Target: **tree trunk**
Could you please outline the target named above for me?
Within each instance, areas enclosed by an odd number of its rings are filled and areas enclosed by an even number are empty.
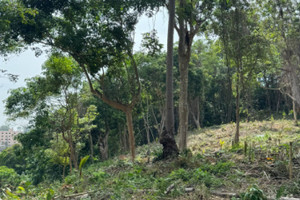
[[[100,134],[98,142],[99,149],[101,156],[101,158],[103,161],[108,159],[108,138],[109,132],[107,128],[105,133],[106,134],[102,137]]]
[[[76,147],[74,147],[72,136],[72,134],[69,130],[67,133],[67,137],[66,138],[64,131],[62,134],[64,140],[68,143],[69,147],[70,154],[69,158],[70,162],[69,160],[70,166],[70,172],[72,172],[72,164],[74,165],[75,169],[78,169],[78,165],[76,153]]]
[[[129,144],[131,152],[131,157],[133,162],[134,162],[135,156],[135,145],[134,132],[133,128],[132,113],[132,109],[128,109],[125,114],[126,114],[126,118],[128,131],[129,137]]]
[[[188,122],[188,69],[190,57],[189,51],[190,53],[190,46],[186,44],[181,44],[183,45],[179,45],[178,52],[179,50],[179,61],[180,81],[180,87],[179,108],[179,147],[180,151],[184,151],[187,147],[187,142]],[[185,51],[187,51],[187,53],[181,53]]]
[[[76,157],[76,151],[72,140],[70,138],[69,142],[70,152],[70,157],[72,161],[75,168],[76,169],[78,170],[78,163]]]
[[[72,168],[72,163],[71,154],[69,157],[69,163],[70,169],[70,173],[72,173],[73,167]]]
[[[236,91],[236,131],[234,139],[234,144],[238,144],[239,142],[239,136],[240,120],[240,90],[239,86],[240,82],[240,72],[239,68],[237,74]]]
[[[169,3],[169,19],[168,30],[167,53],[167,62],[166,85],[166,130],[161,134],[160,138],[160,142],[163,146],[163,157],[166,158],[179,155],[178,154],[178,148],[175,141],[174,136],[174,115],[173,92],[173,39],[174,35],[175,15],[175,0],[170,0]]]
[[[293,111],[294,119],[294,123],[297,127],[298,125],[297,116],[296,103],[293,99]]]
[[[176,29],[178,33],[179,38],[178,53],[178,57],[180,77],[180,86],[179,109],[179,147],[181,151],[185,150],[187,147],[187,143],[188,121],[188,71],[189,63],[191,55],[191,49],[193,41],[194,36],[198,31],[200,26],[198,24],[194,26],[185,18],[187,16],[178,16],[178,25]],[[185,0],[180,0],[179,3],[181,7],[185,6],[187,5]],[[197,23],[202,23],[201,21]]]
[[[162,134],[165,127],[166,117],[166,110],[165,105],[161,105],[159,109],[159,110],[161,117],[160,122],[158,122],[158,120],[153,108],[152,106],[151,108],[152,114],[156,124],[154,127],[155,127],[158,133],[159,138],[160,138]]]
[[[200,97],[198,96],[192,100],[189,101],[189,113],[191,113],[192,118],[196,126],[196,127],[198,130],[201,129],[200,122],[200,103],[199,101]]]
[[[63,180],[65,177],[65,171],[66,167],[67,157],[65,157],[63,169]]]
[[[127,152],[129,150],[128,143],[127,130],[126,125],[124,125],[124,129],[122,130],[124,130],[122,140],[123,138],[123,142],[124,152]]]
[[[90,154],[92,161],[93,164],[94,162],[94,156],[93,141],[91,131],[89,131],[89,136],[90,150]]]

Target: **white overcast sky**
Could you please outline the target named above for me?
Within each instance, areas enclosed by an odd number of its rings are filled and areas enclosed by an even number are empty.
[[[24,86],[25,86],[25,79],[33,77],[41,73],[41,67],[44,62],[47,58],[46,53],[36,58],[33,51],[28,50],[18,55],[11,55],[8,57],[8,61],[2,62],[0,60],[0,69],[4,69],[8,71],[8,73],[19,75],[19,79],[16,83],[10,82],[7,78],[0,77],[0,125],[9,125],[15,129],[16,129],[20,126],[26,126],[26,122],[18,120],[14,122],[10,121],[7,121],[7,116],[3,115],[4,109],[4,101],[8,96],[9,90]],[[158,30],[158,36],[165,49],[166,49],[168,19],[168,17],[166,10],[161,11],[152,18],[142,17],[136,27],[135,36],[135,51],[140,50],[140,45],[142,38],[142,33],[148,32],[154,29]],[[177,41],[177,33],[175,32],[174,36]]]

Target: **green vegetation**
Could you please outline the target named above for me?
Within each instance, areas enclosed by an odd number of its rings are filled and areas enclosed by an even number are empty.
[[[231,191],[239,195],[234,199],[249,200],[255,199],[263,200],[267,197],[278,197],[290,195],[299,196],[299,181],[296,177],[300,174],[295,156],[293,172],[295,178],[289,181],[287,150],[289,141],[296,141],[293,146],[294,153],[300,150],[299,134],[300,128],[294,128],[293,122],[288,120],[274,120],[262,122],[241,123],[241,141],[247,140],[254,143],[251,159],[249,159],[249,154],[244,154],[242,145],[233,149],[226,143],[231,138],[227,133],[235,127],[231,124],[208,128],[189,134],[189,141],[205,138],[214,130],[215,135],[211,136],[209,140],[198,149],[193,142],[189,143],[189,150],[181,154],[175,159],[166,161],[157,159],[160,155],[161,147],[158,143],[137,147],[137,162],[131,163],[129,155],[124,155],[102,162],[95,161],[93,164],[88,155],[82,159],[78,169],[83,171],[81,175],[75,170],[64,178],[56,181],[45,180],[34,187],[31,183],[34,177],[19,175],[12,169],[1,167],[1,178],[5,178],[6,182],[2,183],[4,188],[9,188],[9,194],[6,189],[2,191],[2,198],[13,199],[34,199],[55,197],[61,199],[68,196],[77,196],[90,199],[162,199],[166,198],[181,199],[187,196],[191,199],[201,197],[205,199],[213,199],[218,195],[216,191]],[[224,147],[220,150],[219,139],[224,141]],[[275,142],[277,137],[283,138],[280,143]],[[149,148],[152,153],[149,155],[145,154]],[[205,153],[200,149],[206,148]],[[148,163],[148,155],[151,163]],[[186,192],[191,188],[191,192]]]
[[[18,144],[6,149],[0,153],[0,199],[211,199],[221,198],[225,196],[245,200],[275,198],[292,195],[298,198],[300,194],[299,169],[300,128],[298,124],[298,114],[300,102],[300,33],[300,2],[293,0],[192,0],[120,0],[116,1],[108,0],[0,0],[0,56],[6,56],[11,53],[16,53],[31,47],[38,56],[47,52],[48,58],[42,67],[41,75],[27,79],[25,86],[11,90],[5,104],[5,113],[12,119],[27,118],[29,122],[25,132],[17,136]],[[159,29],[144,34],[141,51],[134,51],[133,37],[138,21],[143,17],[152,17],[164,6],[169,12],[168,46],[166,52],[158,39]],[[179,41],[174,43],[173,32],[177,32]],[[47,46],[48,50],[43,53],[39,45]],[[4,70],[0,70],[1,74],[14,78]],[[0,130],[8,130],[3,125]]]

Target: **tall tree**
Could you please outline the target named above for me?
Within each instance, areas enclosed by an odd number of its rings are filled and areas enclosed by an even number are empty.
[[[174,114],[173,91],[173,39],[174,35],[175,15],[175,0],[169,0],[169,6],[168,4],[169,12],[168,37],[167,48],[167,62],[166,85],[166,130],[161,134],[160,138],[160,142],[163,146],[163,156],[166,157],[174,156],[178,155],[178,149],[174,136]]]
[[[179,149],[182,151],[187,148],[188,116],[188,71],[191,54],[191,49],[194,37],[200,31],[204,31],[209,19],[214,5],[214,1],[208,0],[199,0],[195,1],[191,0],[178,0],[177,12],[176,19],[175,28],[178,34],[179,38],[178,53],[178,57],[180,77],[180,84],[179,107],[179,133],[180,137],[179,142]]]
[[[218,10],[215,15],[222,27],[216,29],[216,33],[219,34],[226,54],[226,60],[232,62],[235,72],[233,75],[233,83],[235,87],[234,93],[236,100],[235,106],[236,128],[235,135],[233,141],[235,144],[239,143],[240,129],[241,96],[241,93],[246,90],[244,84],[249,80],[253,80],[253,78],[258,60],[263,58],[265,56],[264,47],[268,45],[260,32],[258,24],[259,20],[259,17],[251,6],[250,3],[244,0],[235,0],[231,1],[223,0],[219,2]]]
[[[86,0],[80,1],[65,1],[49,0],[51,1],[20,0],[26,8],[34,8],[39,13],[34,17],[30,18],[30,23],[25,24],[20,20],[16,20],[11,27],[11,31],[6,35],[18,40],[24,40],[27,44],[40,43],[59,49],[63,52],[68,54],[76,60],[87,78],[92,93],[104,102],[117,109],[121,110],[126,115],[132,159],[134,160],[135,154],[135,144],[132,117],[132,112],[139,99],[140,88],[138,72],[132,50],[133,46],[131,35],[139,16],[149,8],[153,9],[161,4],[161,1],[130,1],[124,0],[120,1],[116,4],[114,1],[94,0],[90,1]],[[118,96],[106,91],[108,84],[116,86],[114,94],[127,93],[125,98]]]
[[[282,1],[284,0],[268,1],[264,1],[258,0],[259,5],[263,8],[265,8],[260,11],[265,18],[265,27],[269,32],[272,36],[270,39],[278,48],[281,55],[282,61],[281,87],[280,88],[281,92],[288,95],[295,103],[295,107],[300,104],[300,91],[299,87],[300,83],[299,69],[300,61],[300,55],[299,42],[300,36],[299,32],[300,26],[299,17],[299,8],[300,4],[298,1],[290,0]]]

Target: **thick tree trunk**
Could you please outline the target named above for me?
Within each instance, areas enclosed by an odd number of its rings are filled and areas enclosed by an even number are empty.
[[[166,158],[179,155],[178,154],[178,148],[175,141],[174,136],[174,115],[173,92],[173,39],[174,35],[175,15],[175,0],[170,0],[169,3],[169,19],[168,30],[167,53],[167,63],[166,86],[166,130],[161,134],[160,138],[160,142],[163,146],[163,157]]]
[[[128,109],[125,114],[126,114],[126,118],[128,131],[129,135],[129,144],[131,152],[131,157],[133,162],[134,162],[135,156],[135,145],[134,132],[133,128],[132,113],[132,109]]]

